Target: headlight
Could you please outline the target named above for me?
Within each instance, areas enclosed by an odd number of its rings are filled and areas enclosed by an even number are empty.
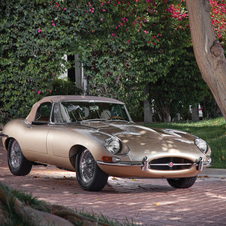
[[[208,146],[206,142],[203,140],[199,138],[196,138],[194,141],[195,144],[199,149],[202,153],[206,154]]]
[[[109,152],[114,155],[115,153],[116,155],[117,151],[118,153],[121,147],[119,139],[118,139],[114,137],[115,138],[110,137],[112,138],[107,138],[104,143],[104,145]]]

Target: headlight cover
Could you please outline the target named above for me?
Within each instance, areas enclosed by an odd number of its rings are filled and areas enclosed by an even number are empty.
[[[119,139],[115,137],[109,137],[111,138],[107,138],[104,142],[104,145],[109,152],[114,155],[118,153],[120,151],[121,147]]]
[[[202,139],[200,138],[196,138],[194,141],[194,143],[199,149],[202,153],[206,154],[208,147],[207,143]]]

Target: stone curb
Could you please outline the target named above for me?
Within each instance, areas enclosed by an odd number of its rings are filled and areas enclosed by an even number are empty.
[[[209,168],[208,168],[204,169],[199,175],[200,176],[213,178],[222,179],[226,179],[226,169]]]

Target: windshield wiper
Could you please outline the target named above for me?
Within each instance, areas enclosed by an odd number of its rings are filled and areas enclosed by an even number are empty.
[[[97,118],[95,119],[89,119],[83,120],[80,122],[84,122],[95,121],[106,121],[106,119],[103,119]]]
[[[128,124],[129,121],[121,119],[111,119],[107,121],[115,122],[113,121],[118,122],[120,121],[120,122],[124,121],[122,122],[127,122]]]

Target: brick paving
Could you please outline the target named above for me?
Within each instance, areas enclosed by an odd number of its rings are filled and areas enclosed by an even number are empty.
[[[226,225],[226,179],[226,175],[221,178],[213,178],[205,176],[200,177],[192,187],[188,189],[175,189],[168,185],[167,181],[162,179],[137,179],[135,180],[109,177],[108,183],[102,191],[98,192],[88,192],[81,189],[76,180],[76,174],[73,172],[64,171],[51,166],[44,167],[42,166],[34,166],[30,174],[24,177],[13,176],[8,169],[7,163],[6,152],[0,147],[0,181],[12,188],[24,191],[32,194],[39,199],[53,204],[57,204],[69,207],[72,209],[82,210],[103,215],[112,219],[116,219],[120,222],[125,222],[127,219],[137,225],[204,225]]]

